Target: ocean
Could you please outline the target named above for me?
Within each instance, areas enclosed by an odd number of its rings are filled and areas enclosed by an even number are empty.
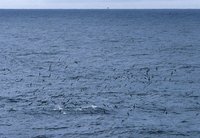
[[[0,10],[0,138],[71,138],[118,137],[129,138],[150,137],[155,138],[166,137],[200,137],[200,39],[200,10]]]

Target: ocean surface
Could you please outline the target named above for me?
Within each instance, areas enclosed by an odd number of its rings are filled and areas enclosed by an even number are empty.
[[[200,10],[0,10],[0,138],[92,138],[96,137],[100,138],[109,137],[129,138],[150,137],[155,138],[168,137],[200,137]]]

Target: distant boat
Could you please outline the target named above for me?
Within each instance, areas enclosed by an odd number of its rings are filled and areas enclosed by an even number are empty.
[[[107,11],[108,10],[111,8],[107,7]]]

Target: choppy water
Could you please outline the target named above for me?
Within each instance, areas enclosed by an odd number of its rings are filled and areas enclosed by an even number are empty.
[[[0,10],[0,137],[5,138],[38,138],[99,137],[200,137],[200,32],[200,10]]]

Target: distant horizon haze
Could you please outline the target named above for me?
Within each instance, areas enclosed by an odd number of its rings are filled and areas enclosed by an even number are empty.
[[[8,0],[4,1],[0,1],[0,9],[107,9],[108,6],[111,9],[200,9],[200,0],[83,0],[34,0]]]

